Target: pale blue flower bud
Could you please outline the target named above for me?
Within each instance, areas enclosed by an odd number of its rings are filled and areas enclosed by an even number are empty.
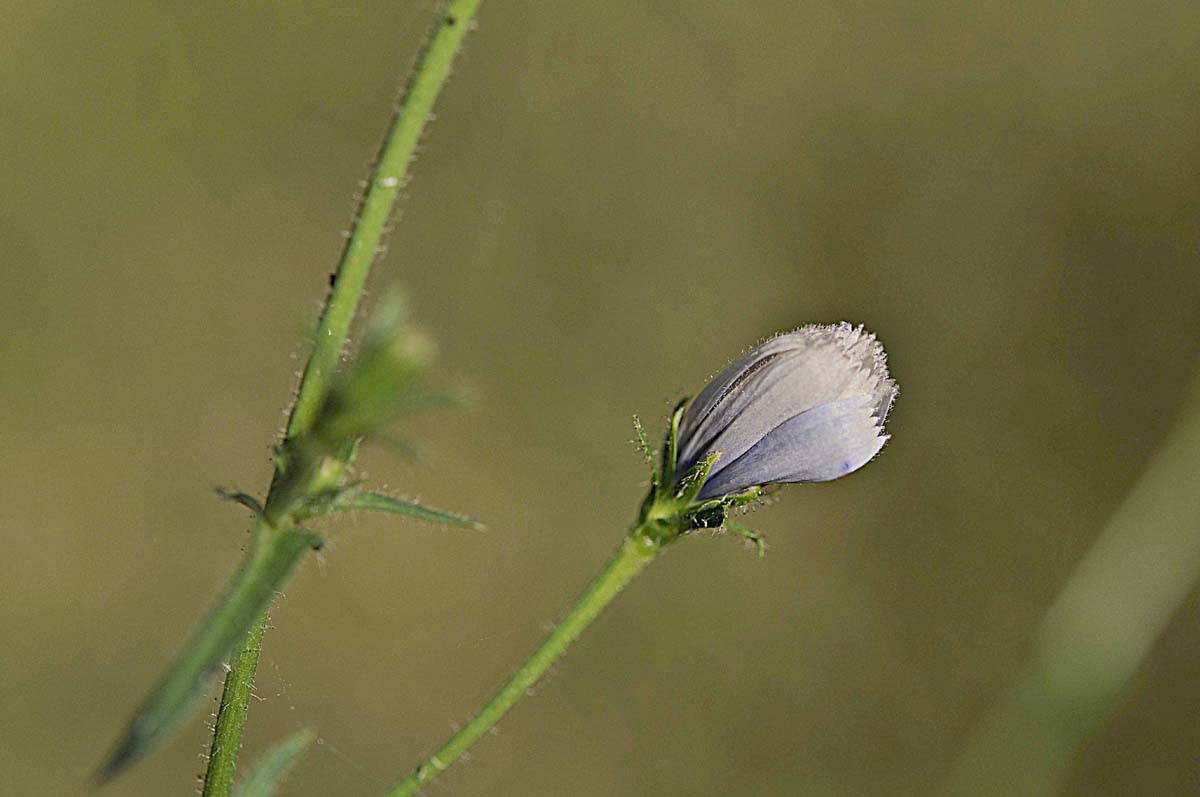
[[[836,325],[811,325],[768,339],[726,368],[706,386],[685,411],[678,433],[679,459],[676,473],[681,475],[714,452],[719,453],[697,498],[709,499],[772,483],[829,481],[855,471],[876,455],[888,439],[882,427],[898,388],[888,374],[884,350],[872,333],[844,322]]]

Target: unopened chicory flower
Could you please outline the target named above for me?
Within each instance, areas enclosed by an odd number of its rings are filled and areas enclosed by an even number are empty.
[[[887,440],[883,425],[898,388],[887,372],[885,351],[873,334],[846,322],[835,325],[809,325],[765,341],[723,370],[688,406],[680,422],[677,438],[678,464],[674,472],[683,478],[698,463],[717,454],[696,499],[712,499],[775,483],[830,481],[855,471],[876,455]]]
[[[681,402],[671,414],[660,458],[656,458],[644,429],[635,416],[637,439],[650,471],[649,489],[635,521],[610,562],[527,661],[464,729],[460,730],[391,793],[392,797],[414,794],[488,730],[515,703],[629,581],[669,545],[705,529],[735,535],[755,545],[761,556],[765,547],[761,534],[730,520],[731,512],[760,500],[765,486],[777,483],[828,481],[856,470],[877,454],[888,438],[882,427],[898,388],[887,372],[883,347],[863,328],[844,323],[831,326],[811,325],[766,341],[721,372],[691,403]]]

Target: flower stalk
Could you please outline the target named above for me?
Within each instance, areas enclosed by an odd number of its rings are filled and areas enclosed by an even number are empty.
[[[404,797],[415,794],[457,760],[516,704],[628,583],[656,558],[663,548],[687,535],[695,529],[722,526],[726,509],[757,499],[761,493],[757,491],[713,502],[693,503],[715,458],[711,457],[678,483],[663,480],[663,473],[652,467],[652,486],[643,505],[638,522],[632,527],[605,566],[570,609],[524,663],[471,720],[388,792],[387,797]],[[664,450],[664,468],[668,475],[673,468],[672,461],[682,404],[673,415]],[[639,423],[638,432],[644,445],[645,437]]]
[[[405,779],[388,791],[388,797],[402,797],[415,794],[458,759],[517,703],[624,587],[654,559],[661,549],[661,545],[640,526],[629,533],[608,563],[569,611],[524,663],[471,720],[425,760]]]
[[[457,760],[517,703],[615,596],[667,546],[702,529],[722,529],[754,543],[762,555],[763,541],[757,533],[727,520],[732,510],[760,500],[766,488],[782,482],[829,481],[858,469],[873,457],[888,440],[882,426],[897,389],[887,372],[883,347],[865,329],[843,325],[809,326],[768,340],[719,373],[693,401],[682,400],[671,415],[660,457],[656,462],[644,429],[635,417],[636,436],[650,469],[650,487],[634,524],[606,566],[534,652],[468,723],[389,791],[387,797],[407,797],[418,792]],[[718,443],[734,451],[734,457],[725,457]]]

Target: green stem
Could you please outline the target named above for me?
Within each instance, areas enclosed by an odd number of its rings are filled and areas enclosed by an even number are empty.
[[[296,445],[309,458],[286,474],[278,466],[246,559],[223,595],[135,715],[121,740],[98,774],[98,784],[107,781],[140,758],[187,714],[208,675],[240,644],[230,670],[217,720],[204,797],[227,797],[241,742],[266,614],[276,594],[307,549],[319,544],[319,538],[297,526],[303,501],[339,474],[345,459],[321,449]],[[338,267],[335,284],[328,297],[288,425],[285,444],[305,441],[326,398],[364,286],[420,136],[481,0],[447,0],[415,65],[385,139]]]
[[[416,64],[393,117],[337,267],[336,277],[319,322],[313,350],[306,366],[287,430],[288,438],[298,437],[311,428],[337,366],[369,272],[380,251],[380,244],[425,125],[481,0],[448,0]]]
[[[230,673],[225,682],[216,721],[208,765],[204,781],[203,797],[230,792],[253,686],[253,679],[260,653],[261,645],[267,622],[267,614],[263,613],[252,626],[243,644],[232,660]]]
[[[408,778],[393,787],[386,797],[403,797],[416,793],[459,758],[511,708],[564,652],[570,643],[588,626],[631,579],[656,557],[662,546],[639,528],[627,537],[603,570],[529,658],[486,704],[479,713],[432,755],[422,762]]]
[[[334,375],[371,268],[381,252],[381,242],[422,133],[481,0],[448,0],[418,59],[389,126],[338,265],[334,282],[321,315],[313,346],[289,420],[286,436],[289,440],[304,436],[312,427]],[[243,735],[249,693],[253,684],[266,617],[264,611],[230,666],[216,723],[203,797],[228,797]],[[271,492],[280,482],[277,471]],[[227,697],[233,710],[225,711]]]

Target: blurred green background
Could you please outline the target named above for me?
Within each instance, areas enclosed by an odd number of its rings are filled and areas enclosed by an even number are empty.
[[[792,488],[750,518],[772,545],[761,562],[727,538],[682,543],[627,590],[528,699],[430,795],[927,794],[947,776],[966,736],[1028,656],[1037,621],[1170,428],[1200,355],[1200,102],[1200,5],[1193,3],[708,3],[488,3],[440,105],[374,293],[398,280],[442,348],[440,375],[474,385],[478,408],[409,426],[429,452],[419,467],[374,448],[363,464],[374,483],[485,519],[486,534],[373,519],[332,525],[324,563],[306,562],[273,613],[248,732],[247,756],[303,725],[322,734],[287,785],[285,795],[376,795],[428,753],[506,677],[602,563],[636,513],[646,474],[630,441],[633,412],[659,433],[670,405],[763,335],[808,322],[862,321],[885,341],[901,390],[884,455],[841,483]],[[434,5],[426,1],[352,4],[8,3],[0,17],[0,250],[4,252],[0,512],[6,550],[0,561],[0,794],[78,794],[140,699],[231,572],[247,540],[248,518],[209,487],[266,488],[271,447],[361,178]],[[1200,791],[1200,593],[1191,594],[1099,735],[1078,755],[1065,792],[1077,795],[1184,795]],[[206,748],[209,700],[183,732],[104,794],[188,794]]]

